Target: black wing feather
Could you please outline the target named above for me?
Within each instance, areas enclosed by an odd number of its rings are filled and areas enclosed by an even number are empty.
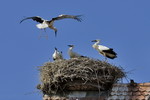
[[[28,17],[20,21],[21,24],[24,20],[31,19],[40,23],[43,23],[44,19],[42,19],[42,18],[38,16],[33,16],[35,17]]]
[[[117,53],[112,50],[114,49],[110,48],[109,50],[103,50],[103,51],[105,54],[105,56],[111,59],[113,59],[117,57]]]
[[[112,50],[114,49],[110,48],[109,50],[104,50],[102,51],[108,53],[116,55],[118,54]]]
[[[68,18],[74,19],[80,22],[83,20],[80,18],[82,15],[75,15],[77,16],[71,15],[59,15],[58,17],[52,18],[53,22],[55,20],[59,20],[63,19]]]

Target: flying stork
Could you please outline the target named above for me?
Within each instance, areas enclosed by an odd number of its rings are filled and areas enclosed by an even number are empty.
[[[69,46],[68,53],[71,59],[72,58],[85,57],[77,53],[72,50],[74,47],[74,45],[67,45]]]
[[[46,20],[42,18],[39,16],[28,17],[20,21],[21,24],[24,20],[31,19],[40,23],[35,26],[40,29],[44,29],[44,30],[49,27],[51,29],[55,31],[55,38],[57,34],[57,29],[53,26],[55,21],[57,20],[66,19],[64,18],[69,18],[74,19],[80,22],[83,20],[80,18],[82,15],[74,15],[76,16],[72,15],[64,15],[62,14],[57,17],[55,17],[50,20]]]
[[[98,52],[104,56],[105,56],[105,60],[108,58],[113,59],[117,57],[117,53],[114,52],[112,48],[108,48],[108,47],[102,45],[98,45],[100,42],[100,40],[96,39],[98,40],[94,40],[91,42],[97,42],[93,44],[92,47],[98,51]]]
[[[52,56],[52,57],[54,61],[57,60],[63,59],[63,57],[62,52],[59,52],[55,46],[55,50]]]

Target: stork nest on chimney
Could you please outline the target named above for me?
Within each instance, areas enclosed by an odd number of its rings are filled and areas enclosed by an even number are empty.
[[[65,93],[65,91],[76,90],[102,90],[102,91],[111,89],[113,84],[117,82],[120,78],[121,79],[126,76],[126,74],[122,68],[108,63],[104,61],[96,60],[98,59],[93,59],[86,57],[81,57],[79,58],[74,58],[67,60],[60,60],[52,62],[48,62],[44,64],[45,65],[39,67],[41,84],[40,84],[36,87],[44,93],[42,94],[53,95],[59,93]]]

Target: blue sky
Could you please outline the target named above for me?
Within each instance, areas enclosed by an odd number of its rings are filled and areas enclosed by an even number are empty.
[[[123,67],[127,71],[131,71],[128,75],[128,79],[134,79],[137,83],[144,82],[149,82],[150,80],[149,76],[150,66],[149,53],[150,49],[149,42],[150,44],[150,5],[149,7],[150,1],[148,0],[96,0],[92,1],[82,0],[43,0],[45,1],[37,0],[2,0],[0,4],[1,19],[0,40],[0,47],[1,45],[0,54],[0,64],[1,68],[0,73],[0,100],[41,100],[42,94],[36,89],[36,85],[40,83],[39,72],[37,66],[40,66],[46,62],[52,60],[51,56],[54,51],[54,47],[56,47],[61,51],[63,51],[64,58],[68,59],[69,57],[67,54],[68,47],[66,46],[69,44],[75,44],[74,52],[75,51],[83,55],[102,60],[104,60],[104,57],[98,54],[98,52],[91,47],[91,40],[97,39],[101,39],[101,44],[115,49],[113,50],[118,53],[118,58],[111,60],[107,60],[111,63]],[[79,22],[69,19],[62,20],[55,22],[55,26],[58,30],[58,36],[55,38],[53,30],[47,29],[47,33],[49,37],[48,40],[44,38],[38,39],[41,31],[35,27],[36,22],[29,20],[25,21],[21,24],[18,23],[25,17],[40,16],[47,20],[62,14],[79,15],[82,14],[83,21]]]

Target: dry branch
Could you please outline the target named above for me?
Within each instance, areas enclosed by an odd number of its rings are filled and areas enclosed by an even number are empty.
[[[121,78],[122,78],[126,76],[125,73],[121,67],[118,67],[114,65],[112,65],[106,62],[89,58],[86,58],[82,57],[80,58],[75,58],[67,60],[61,60],[53,62],[48,62],[44,64],[45,65],[39,67],[41,84],[39,85],[38,86],[38,90],[39,89],[45,94],[51,95],[60,92],[70,90],[97,90],[106,90],[110,89],[113,84],[114,83],[115,83]]]

